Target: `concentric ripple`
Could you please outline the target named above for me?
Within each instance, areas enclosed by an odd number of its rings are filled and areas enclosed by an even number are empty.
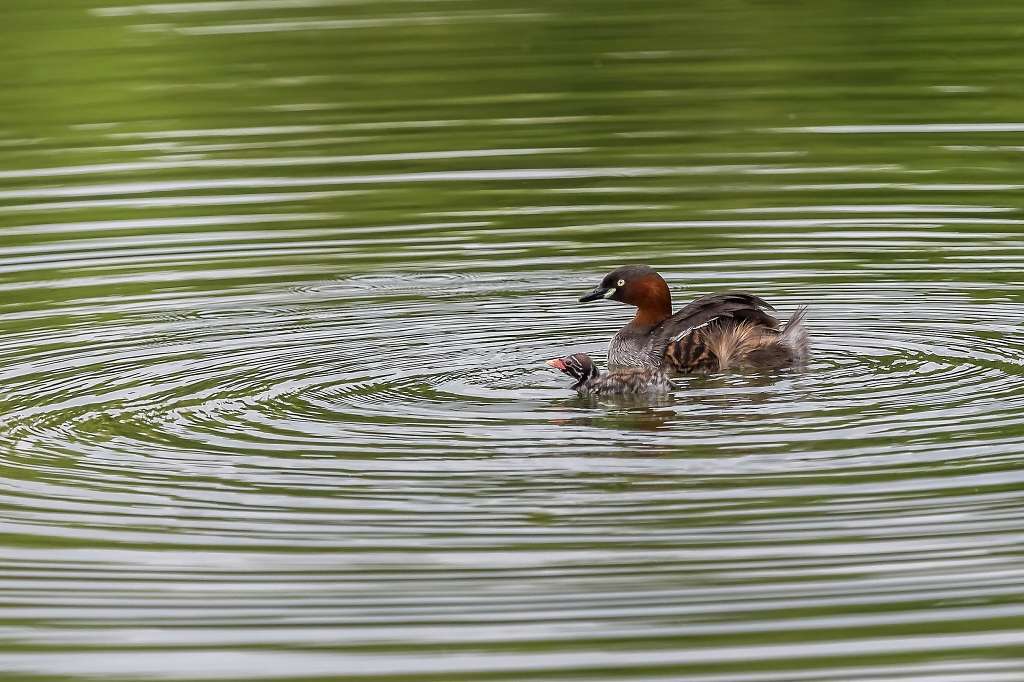
[[[476,681],[604,680],[714,682],[997,682],[1023,679],[1024,501],[1024,219],[1018,159],[1024,110],[1004,74],[1019,73],[1021,8],[995,2],[843,12],[836,6],[466,2],[462,0],[244,0],[111,4],[60,1],[13,8],[3,47],[8,104],[0,116],[0,387],[0,675],[11,679]],[[680,378],[668,397],[609,401],[579,398],[542,360],[580,349],[603,359],[607,340],[631,313],[620,305],[576,302],[612,265],[647,261],[671,282],[677,306],[704,292],[741,288],[766,297],[783,317],[807,303],[813,356],[806,370]]]
[[[774,456],[794,447],[829,458],[843,456],[833,441],[847,439],[853,455],[897,439],[914,441],[913,460],[928,456],[928,442],[942,459],[961,438],[976,438],[976,429],[995,424],[1006,434],[999,447],[1018,448],[1024,388],[1023,345],[1018,337],[1016,304],[974,304],[962,293],[936,291],[933,286],[892,285],[883,291],[848,285],[780,292],[770,297],[783,313],[811,300],[815,358],[806,372],[787,371],[775,376],[731,376],[679,379],[673,397],[638,412],[643,423],[656,415],[661,427],[637,444],[629,426],[630,414],[616,415],[617,428],[602,430],[599,443],[583,439],[600,404],[574,399],[564,378],[545,368],[540,360],[573,347],[601,354],[604,339],[629,316],[624,309],[576,305],[573,299],[601,274],[535,270],[510,279],[499,275],[355,277],[289,290],[269,289],[261,307],[244,305],[260,293],[184,298],[189,314],[168,313],[180,303],[166,298],[152,302],[163,314],[137,310],[107,322],[87,313],[81,321],[10,334],[2,343],[7,391],[3,439],[11,448],[59,458],[70,453],[101,451],[114,460],[163,447],[217,456],[245,453],[368,456],[487,456],[535,448],[546,455],[639,454],[674,446],[684,431],[688,445],[727,450],[755,443],[785,470],[793,465]],[[569,425],[583,418],[580,435]]]

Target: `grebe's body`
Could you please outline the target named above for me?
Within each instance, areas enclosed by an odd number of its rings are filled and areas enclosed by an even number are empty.
[[[619,268],[608,274],[597,288],[580,298],[581,302],[603,299],[614,300],[638,307],[634,318],[615,334],[609,345],[608,362],[610,369],[636,368],[682,374],[720,371],[743,368],[768,370],[803,364],[807,358],[809,344],[804,322],[806,308],[798,308],[784,327],[770,312],[774,309],[758,296],[740,292],[713,294],[700,297],[673,314],[670,292],[664,279],[647,265],[633,265]]]

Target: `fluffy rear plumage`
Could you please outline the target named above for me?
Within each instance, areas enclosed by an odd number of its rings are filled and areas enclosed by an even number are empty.
[[[743,322],[736,324],[721,324],[707,331],[707,343],[710,351],[717,360],[717,371],[723,371],[743,366],[752,354],[764,354],[764,350],[773,344],[778,337],[776,333],[749,322]]]
[[[781,331],[758,320],[738,320],[731,315],[723,315],[688,330],[669,344],[664,355],[664,364],[676,373],[714,372],[740,368],[766,370],[802,365],[808,356],[808,337],[803,322],[806,315],[806,307],[797,310]]]
[[[804,324],[808,310],[807,306],[800,306],[787,322],[780,336],[780,342],[791,350],[794,358],[794,364],[802,365],[806,362],[809,355],[810,347],[809,336]]]

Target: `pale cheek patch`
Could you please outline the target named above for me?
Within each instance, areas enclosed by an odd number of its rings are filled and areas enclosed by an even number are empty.
[[[603,298],[608,299],[609,299],[615,295],[617,291],[617,288],[612,287],[614,288],[609,289],[603,296]]]

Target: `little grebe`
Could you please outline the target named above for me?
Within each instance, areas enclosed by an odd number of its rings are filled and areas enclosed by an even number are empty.
[[[602,375],[586,353],[577,353],[566,357],[545,361],[548,365],[557,369],[578,381],[572,387],[582,395],[616,395],[646,393],[664,393],[671,390],[671,384],[663,371],[638,368],[629,368]]]
[[[580,302],[609,299],[638,307],[634,318],[612,337],[608,351],[608,364],[611,369],[637,368],[678,373],[713,372],[739,368],[767,370],[802,364],[806,360],[809,344],[804,322],[806,307],[798,308],[783,328],[768,311],[775,309],[758,296],[741,292],[729,292],[702,296],[673,314],[670,291],[665,281],[655,270],[645,265],[622,266],[606,275],[599,286],[580,298]]]

